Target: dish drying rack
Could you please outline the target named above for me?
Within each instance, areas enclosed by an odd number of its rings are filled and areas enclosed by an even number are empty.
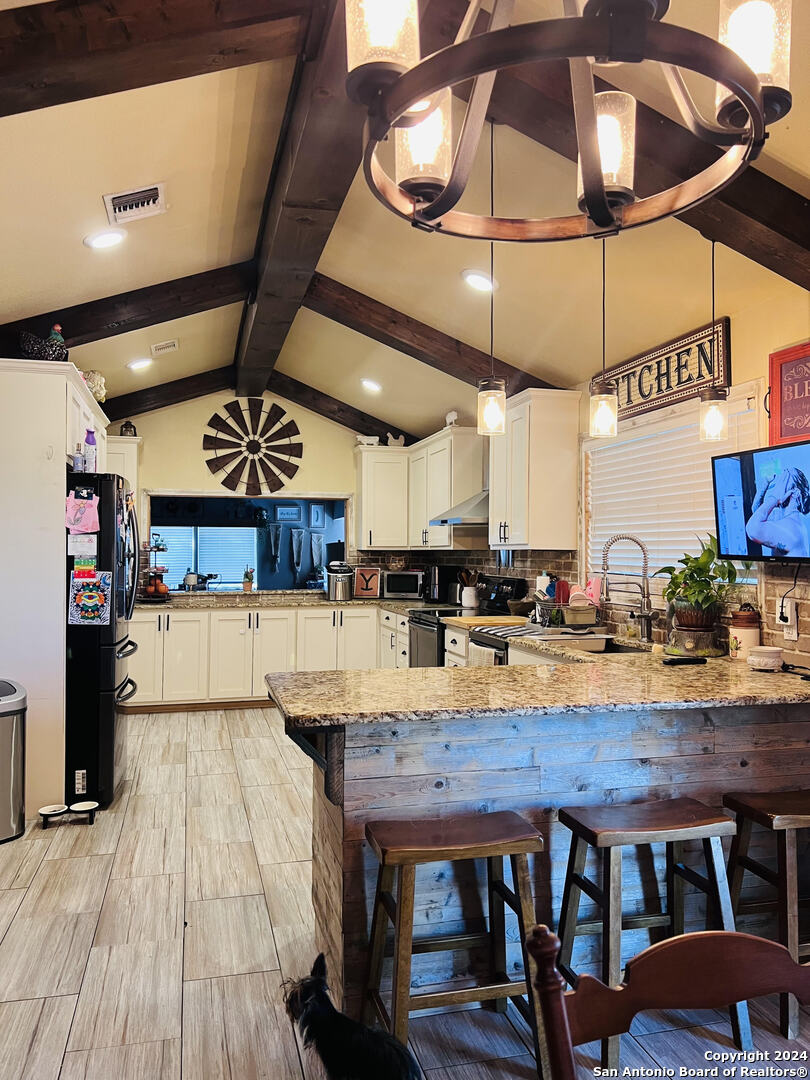
[[[584,631],[592,630],[599,626],[599,608],[591,604],[586,605],[572,605],[568,603],[560,603],[549,598],[548,600],[535,600],[535,613],[532,621],[542,627],[563,627],[569,629]]]

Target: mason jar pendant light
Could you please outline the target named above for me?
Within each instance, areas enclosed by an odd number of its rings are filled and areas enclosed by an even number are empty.
[[[715,345],[716,341],[716,244],[713,240],[712,245],[711,271],[712,281],[712,316],[710,350],[712,361],[712,384],[700,392],[700,415],[699,419],[700,441],[707,442],[725,442],[729,436],[728,389],[716,385],[718,362]]]
[[[589,433],[592,438],[615,438],[618,433],[618,411],[619,405],[617,384],[606,377],[606,315],[607,309],[606,298],[606,239],[602,238],[602,377],[592,384],[590,399],[590,422]]]
[[[792,0],[721,0],[719,41],[738,55],[757,76],[762,85],[763,101],[766,123],[771,124],[786,115],[792,104],[790,89],[790,65]],[[745,111],[737,98],[718,82],[717,91],[717,115],[720,122],[727,126],[740,126],[745,123]]]
[[[441,91],[426,104],[433,107],[422,120],[412,126],[396,129],[395,140],[395,173],[397,184],[414,197],[432,200],[444,189],[451,174],[453,158],[452,123],[452,94],[449,88]]]
[[[636,117],[637,100],[629,94],[617,91],[609,91],[595,94],[597,135],[604,187],[609,206],[613,209],[632,204],[635,200],[634,185],[635,171]],[[579,209],[585,212],[586,204],[581,155],[578,164],[577,196]]]
[[[506,379],[494,375],[494,314],[495,292],[494,286],[490,292],[490,376],[478,380],[477,425],[477,434],[490,436],[506,434]],[[494,218],[494,123],[490,121],[490,215]],[[494,242],[490,242],[490,282],[495,283],[494,268]]]
[[[348,73],[347,89],[366,105],[370,104],[382,85],[392,84],[399,76],[419,63],[421,57],[419,33],[418,0],[345,0]]]

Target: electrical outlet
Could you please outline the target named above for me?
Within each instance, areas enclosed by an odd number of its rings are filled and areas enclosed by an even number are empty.
[[[784,640],[794,642],[798,640],[797,604],[795,600],[789,598],[782,601],[778,601],[777,606],[777,624],[783,628],[784,636]]]

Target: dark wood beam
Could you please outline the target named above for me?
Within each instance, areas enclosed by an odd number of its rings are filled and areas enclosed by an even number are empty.
[[[248,262],[216,269],[109,297],[42,314],[0,326],[0,348],[14,352],[3,351],[2,355],[18,355],[18,334],[23,329],[46,337],[51,326],[58,321],[62,326],[66,344],[72,347],[246,300],[255,284],[255,264]]]
[[[738,180],[710,200],[680,216],[681,220],[701,233],[806,289],[810,289],[810,202],[794,190],[751,167]],[[490,110],[491,116],[574,162],[578,157],[567,62],[550,62],[514,68],[497,75]],[[720,151],[693,136],[688,130],[640,102],[637,117],[637,190],[642,195],[669,188],[706,167],[720,156]],[[422,49],[425,54],[451,43],[467,7],[466,0],[431,0],[422,20]],[[598,89],[611,89],[609,84],[598,79]]]
[[[185,402],[222,390],[233,389],[235,384],[235,367],[231,365],[108,399],[101,407],[111,421],[117,421]],[[281,397],[361,434],[378,436],[384,444],[388,433],[397,437],[404,434],[407,445],[417,441],[417,437],[376,417],[355,408],[278,371],[273,371],[267,386],[261,389]]]
[[[201,397],[214,392],[234,388],[235,374],[233,365],[208,371],[108,399],[101,407],[111,422],[139,415]]]
[[[280,396],[360,434],[379,436],[384,445],[388,432],[397,437],[404,434],[406,445],[418,441],[416,436],[317,390],[275,369],[268,380],[267,391]]]
[[[345,32],[342,3],[326,0],[323,5],[324,29],[318,56],[299,65],[296,95],[290,103],[283,143],[271,174],[266,213],[258,249],[258,285],[255,299],[246,312],[236,354],[239,393],[258,394],[267,381],[312,278],[316,266],[361,160],[364,110],[348,100],[344,87],[346,72]]]
[[[312,0],[161,0],[160,4],[140,0],[57,0],[0,12],[0,115],[8,115],[298,54],[307,35]]]
[[[431,367],[466,383],[476,385],[479,379],[490,374],[490,354],[462,342],[405,314],[321,274],[314,274],[304,300],[304,306],[363,335],[399,351]],[[494,366],[495,374],[506,379],[510,395],[530,387],[553,388],[551,384],[496,358]]]

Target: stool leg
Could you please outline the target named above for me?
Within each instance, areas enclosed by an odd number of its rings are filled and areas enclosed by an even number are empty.
[[[396,907],[395,946],[393,978],[392,1013],[391,1012],[392,1033],[403,1045],[407,1045],[411,986],[411,972],[414,902],[415,866],[401,866],[399,870]]]
[[[735,931],[735,923],[723,854],[721,837],[712,837],[703,840],[704,857],[711,890],[709,901],[714,903],[720,930]],[[730,1007],[730,1017],[735,1045],[741,1050],[754,1050],[747,1002],[741,1002]]]
[[[371,1026],[376,1019],[376,1011],[370,997],[371,991],[380,992],[388,919],[387,913],[380,902],[383,892],[391,892],[394,878],[394,867],[380,865],[373,909],[366,978],[363,996],[363,1022]]]
[[[778,907],[779,941],[788,949],[793,960],[799,962],[797,854],[795,830],[781,830],[777,832],[778,876]],[[780,999],[780,1027],[783,1038],[790,1040],[798,1039],[799,1034],[799,1009],[796,997],[790,994],[781,994]]]
[[[539,1075],[549,1080],[552,1076],[544,1024],[538,994],[534,984],[536,975],[534,963],[526,948],[526,941],[536,922],[536,916],[528,867],[528,858],[526,854],[511,855],[514,894],[518,902],[518,919],[520,939],[522,944],[524,968],[532,1025],[535,1055]]]
[[[495,882],[503,882],[503,856],[487,858],[487,877],[490,947],[490,967],[493,978],[499,978],[505,976],[507,963],[506,948],[505,907],[503,898],[494,888]],[[497,1013],[507,1013],[508,999],[502,998],[490,1003]]]
[[[604,850],[602,867],[603,887],[603,907],[602,912],[603,924],[602,947],[602,981],[611,988],[617,986],[621,979],[622,884],[621,862],[622,856],[622,847],[612,847]],[[619,1068],[620,1036],[614,1036],[601,1042],[601,1064],[603,1068]]]
[[[683,857],[683,846],[681,842],[667,842],[666,847],[666,893],[667,913],[671,919],[670,936],[676,936],[684,934],[684,882],[680,875],[675,873],[675,866],[681,862]]]
[[[737,831],[732,840],[729,856],[727,873],[733,912],[736,916],[739,906],[741,891],[744,875],[744,867],[740,865],[739,860],[747,856],[750,843],[752,828],[752,820],[739,813],[736,816],[736,823]]]
[[[559,966],[563,973],[571,971],[571,960],[576,930],[581,891],[573,882],[573,876],[577,874],[582,875],[585,865],[587,853],[587,842],[581,838],[572,833],[568,863],[562,899],[560,919],[558,925],[558,936],[561,942],[561,949],[559,957]]]

